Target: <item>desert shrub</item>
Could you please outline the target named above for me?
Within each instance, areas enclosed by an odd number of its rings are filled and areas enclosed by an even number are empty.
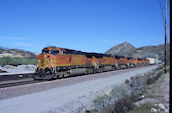
[[[26,65],[31,64],[36,65],[37,63],[37,59],[35,58],[23,57],[25,58],[14,57],[16,58],[8,57],[1,57],[0,60],[0,64],[1,66],[8,65],[20,65],[21,64]]]
[[[144,76],[136,76],[134,77],[133,78],[132,76],[130,85],[131,87],[135,92],[136,93],[139,95],[140,95],[145,91],[145,87],[147,84],[147,80],[145,79],[148,79]]]
[[[3,57],[1,58],[0,59],[0,65],[5,65],[6,64],[7,65],[11,63],[9,62],[13,62],[12,61],[10,57]]]
[[[147,77],[147,84],[149,85],[153,83],[159,79],[160,77],[164,72],[162,69],[160,70],[155,72],[154,74]]]
[[[128,113],[130,109],[132,109],[134,106],[134,102],[138,101],[140,99],[140,95],[144,93],[146,90],[146,88],[148,85],[153,83],[160,78],[160,76],[164,73],[163,68],[164,67],[160,66],[159,67],[151,71],[140,76],[140,75],[132,77],[130,81],[128,80],[125,81],[126,84],[124,86],[123,84],[114,88],[110,91],[111,92],[102,96],[99,96],[93,100],[94,107],[95,108],[91,110],[87,110],[87,113]]]
[[[95,109],[90,111],[90,113],[126,113],[131,107],[132,109],[133,103],[133,99],[132,101],[133,97],[131,96],[133,93],[133,91],[130,86],[126,85],[121,85],[119,86],[118,86],[112,89],[110,93],[108,94],[102,95],[104,96],[98,96],[95,100],[94,98],[93,104],[94,102]]]

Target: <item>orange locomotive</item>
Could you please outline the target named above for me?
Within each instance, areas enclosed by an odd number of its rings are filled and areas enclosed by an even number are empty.
[[[33,75],[33,77],[35,80],[39,80],[46,79],[46,80],[59,78],[68,77],[72,75],[81,74],[88,74],[101,72],[113,70],[122,68],[126,68],[144,65],[148,65],[149,63],[149,61],[145,59],[137,59],[130,57],[117,56],[108,54],[94,53],[90,53],[73,50],[70,49],[60,48],[54,46],[50,46],[43,49],[42,48],[42,52],[37,58],[37,67],[35,75]]]

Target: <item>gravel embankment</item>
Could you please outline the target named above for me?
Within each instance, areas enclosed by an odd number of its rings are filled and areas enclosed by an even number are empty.
[[[16,94],[17,97],[11,96],[14,98],[11,98],[4,96],[4,98],[5,99],[1,98],[0,103],[0,113],[15,113],[13,112],[22,113],[43,113],[41,112],[47,113],[47,111],[55,111],[58,113],[67,112],[71,112],[71,111],[76,109],[77,108],[82,104],[82,105],[86,105],[92,101],[92,100],[98,93],[99,92],[108,90],[112,85],[117,85],[122,83],[127,79],[128,79],[132,76],[143,73],[147,72],[157,67],[158,66],[150,66],[148,67],[132,69],[132,71],[128,71],[121,73],[114,74],[115,72],[116,71],[103,73],[84,76],[78,77],[69,78],[55,81],[49,81],[45,83],[40,83],[32,85],[32,84],[24,86],[20,86],[13,88],[8,88],[0,89],[0,92],[3,92],[1,96],[2,98],[6,91],[6,95],[12,94],[8,92],[10,91],[8,90],[13,90],[14,96],[16,92],[17,93],[27,94],[28,95],[19,96]],[[56,85],[62,81],[75,81],[79,80],[76,78],[82,78],[83,82],[81,81],[77,83],[71,85],[70,83],[63,86],[55,87],[49,87]],[[35,92],[38,90],[42,91],[40,92],[35,93],[29,92],[33,94],[21,93],[24,92],[28,92],[28,89],[31,89],[29,90]],[[84,78],[92,76],[93,80],[89,80],[89,81],[84,79]],[[43,90],[45,91],[39,89],[46,89],[47,86],[49,90]],[[96,78],[97,76],[102,76],[97,78]],[[95,76],[96,79],[94,79]],[[18,90],[21,89],[23,90]]]
[[[15,74],[21,73],[19,74],[26,73],[34,73],[36,68],[36,66],[34,65],[21,65],[17,66],[5,65],[7,66],[2,66],[4,67],[0,66],[0,70],[5,71],[5,74],[4,72],[0,73],[0,75],[9,75],[12,74],[10,75]]]

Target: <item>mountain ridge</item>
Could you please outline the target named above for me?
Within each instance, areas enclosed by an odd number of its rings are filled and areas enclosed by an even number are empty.
[[[151,57],[156,58],[157,55],[158,57],[158,59],[163,61],[164,59],[164,44],[161,44],[153,46],[144,46],[137,48],[135,47],[131,44],[127,42],[122,42],[124,43],[118,44],[116,45],[111,48],[104,53],[107,54],[111,54],[123,56],[127,56],[140,58]],[[167,44],[168,49],[169,48],[169,44]],[[119,50],[121,51],[116,51]]]
[[[30,51],[19,49],[14,49],[16,48],[11,49],[4,47],[0,46],[0,57],[28,57],[35,58],[38,56],[36,54]]]

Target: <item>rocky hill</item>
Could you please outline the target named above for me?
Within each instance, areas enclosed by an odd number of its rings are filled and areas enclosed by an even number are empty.
[[[137,57],[141,58],[148,57],[152,57],[156,58],[157,54],[159,59],[160,60],[164,60],[164,46],[163,44],[155,46],[146,46],[138,48],[136,48],[132,45],[126,42],[125,42],[121,44],[119,44],[113,47],[104,53],[106,54],[110,54],[121,55],[126,56]],[[168,43],[168,47],[169,49],[169,45]]]
[[[135,47],[129,43],[127,42],[123,42],[125,43],[119,44],[117,45],[112,47],[112,48],[105,52],[105,54],[110,54],[121,55],[119,56],[124,55],[125,55],[125,56],[132,52],[132,51],[136,50],[136,47]]]
[[[15,57],[25,57],[36,58],[36,54],[32,52],[18,49],[10,49],[2,47],[0,47],[0,57],[6,57],[4,56]]]

